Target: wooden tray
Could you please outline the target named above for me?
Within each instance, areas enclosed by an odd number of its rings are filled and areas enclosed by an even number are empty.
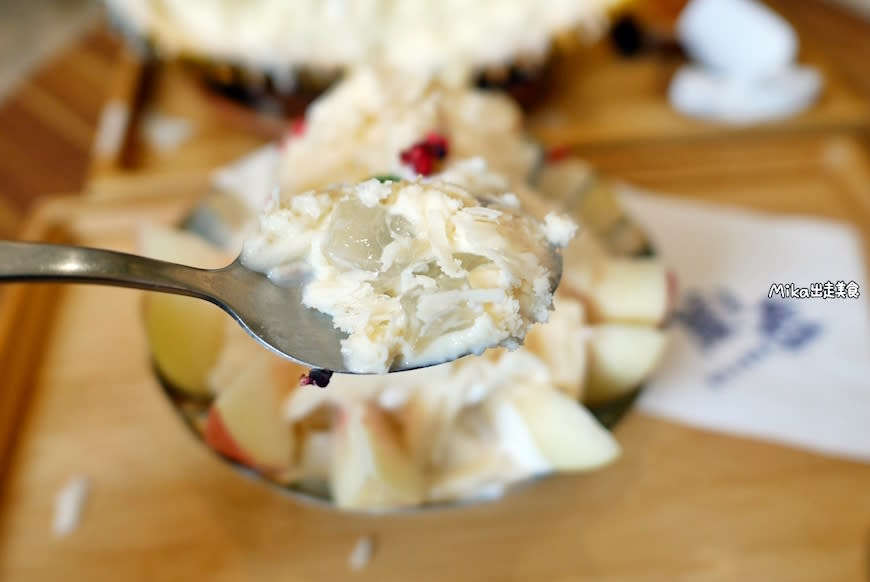
[[[805,113],[781,122],[738,128],[688,119],[674,112],[667,103],[666,90],[670,77],[682,61],[676,56],[656,55],[627,60],[618,58],[604,45],[588,48],[555,63],[547,94],[527,119],[530,132],[545,144],[581,146],[580,153],[595,161],[599,148],[630,147],[639,143],[669,143],[689,140],[754,139],[766,135],[805,133],[825,130],[860,131],[870,126],[870,112],[866,104],[832,67],[810,50],[801,60],[819,66],[826,77],[825,93],[818,103]],[[89,191],[96,194],[106,190],[102,181],[118,176],[159,174],[180,175],[206,171],[231,162],[274,138],[284,123],[257,114],[204,90],[200,83],[179,64],[146,64],[134,52],[124,51],[119,61],[113,90],[107,102],[95,142],[93,163],[90,172]],[[152,146],[143,136],[144,119],[152,112],[187,120],[194,130],[183,146],[166,152]]]
[[[867,575],[870,546],[870,467],[761,443],[689,429],[633,413],[615,431],[624,448],[624,457],[609,469],[588,475],[554,477],[519,490],[501,502],[458,510],[383,518],[351,516],[299,504],[234,472],[197,443],[177,418],[151,374],[139,313],[140,292],[100,287],[9,286],[0,307],[0,366],[4,373],[0,405],[2,500],[0,507],[0,578],[4,580],[333,580],[348,577],[347,557],[359,536],[374,535],[377,547],[369,567],[354,577],[363,580],[750,580],[858,580]],[[653,153],[638,180],[667,192],[771,210],[829,216],[854,222],[866,237],[870,232],[870,172],[855,143],[840,138],[796,144],[786,155],[765,157],[763,144],[725,159],[698,159],[685,171],[655,170]],[[184,183],[177,193],[165,182],[161,194],[124,193],[116,180],[117,197],[104,200],[51,200],[42,205],[24,230],[27,238],[131,250],[134,225],[144,220],[175,221],[196,201]],[[69,477],[80,473],[91,479],[92,488],[79,529],[63,539],[51,537],[53,496]]]

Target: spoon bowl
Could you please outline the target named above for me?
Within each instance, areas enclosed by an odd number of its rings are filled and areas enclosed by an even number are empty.
[[[359,373],[347,369],[340,345],[346,334],[335,327],[330,317],[303,304],[304,272],[284,279],[278,286],[265,275],[247,268],[237,259],[228,266],[218,269],[202,269],[121,252],[66,245],[4,241],[0,241],[0,282],[50,282],[99,284],[190,296],[211,302],[229,314],[255,339],[274,353],[308,367],[340,373]],[[551,281],[553,292],[561,278],[561,256],[553,251],[554,276]],[[410,366],[395,364],[388,372],[396,372],[439,364],[444,362],[431,362]]]

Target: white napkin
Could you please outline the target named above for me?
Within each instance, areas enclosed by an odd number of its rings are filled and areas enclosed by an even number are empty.
[[[870,462],[870,315],[867,303],[869,294],[859,238],[849,226],[831,221],[769,215],[698,202],[682,201],[628,191],[623,195],[626,208],[648,231],[659,253],[678,274],[681,292],[678,314],[672,325],[672,342],[660,369],[637,402],[641,411],[701,428],[781,443],[835,456]],[[783,298],[776,285],[811,288],[811,298]]]

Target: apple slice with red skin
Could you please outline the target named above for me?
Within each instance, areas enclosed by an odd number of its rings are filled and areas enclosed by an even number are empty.
[[[247,367],[232,382],[221,391],[211,407],[205,429],[205,440],[209,446],[229,458],[261,471],[280,471],[292,466],[294,462],[295,444],[293,426],[283,417],[283,405],[289,391],[298,388],[294,383],[298,381],[298,367],[263,350],[248,362]]]
[[[209,412],[206,424],[204,437],[207,444],[216,451],[233,460],[246,465],[253,465],[252,460],[238,445],[224,424],[219,413],[215,407],[212,407]]]

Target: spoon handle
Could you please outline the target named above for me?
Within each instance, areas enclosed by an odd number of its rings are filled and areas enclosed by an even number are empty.
[[[0,282],[54,282],[85,283],[142,289],[190,296],[215,301],[211,289],[214,272],[119,252],[82,247],[39,243],[0,241]]]

